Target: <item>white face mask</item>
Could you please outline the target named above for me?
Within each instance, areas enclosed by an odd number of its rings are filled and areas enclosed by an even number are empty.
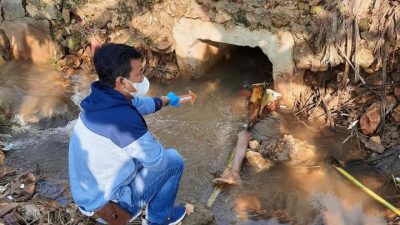
[[[132,97],[141,97],[146,95],[149,89],[150,85],[149,81],[145,76],[143,80],[141,83],[134,83],[129,80],[125,78],[125,80],[129,82],[136,90],[136,92],[129,92],[129,91],[125,89]]]

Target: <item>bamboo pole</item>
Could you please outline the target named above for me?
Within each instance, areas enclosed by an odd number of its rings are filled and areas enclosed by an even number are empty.
[[[222,192],[222,185],[219,185],[214,187],[214,191],[211,194],[207,201],[206,207],[211,208],[219,194]],[[234,157],[235,155],[235,148],[233,148],[230,153],[227,161],[226,166],[222,174],[222,176],[227,175],[229,172],[232,166]]]
[[[371,190],[365,186],[359,181],[346,171],[342,168],[334,165],[332,166],[340,173],[344,176],[355,185],[359,187],[361,189],[367,194],[380,203],[385,206],[389,209],[395,213],[399,216],[400,216],[400,210],[398,209],[394,206],[381,197]]]

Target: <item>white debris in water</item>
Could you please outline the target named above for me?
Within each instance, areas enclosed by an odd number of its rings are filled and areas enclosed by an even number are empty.
[[[22,116],[23,115],[17,114],[13,116],[12,122],[13,122],[17,124],[21,127],[25,128],[27,125],[25,121]]]
[[[6,151],[13,150],[22,149],[27,146],[37,145],[55,136],[58,137],[64,136],[68,138],[72,132],[72,130],[77,120],[73,120],[68,123],[65,127],[60,127],[43,130],[36,130],[24,128],[20,128],[17,132],[17,134],[13,137],[8,138],[8,142],[3,143],[3,150]]]

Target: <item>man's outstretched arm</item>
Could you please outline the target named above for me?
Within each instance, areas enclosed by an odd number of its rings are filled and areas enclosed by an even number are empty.
[[[179,102],[180,98],[175,93],[171,92],[166,96],[156,97],[146,97],[148,96],[140,97],[136,97],[131,100],[132,104],[139,112],[142,116],[149,115],[147,114],[153,113],[159,110],[163,107],[169,105],[174,107],[178,107],[180,106]]]

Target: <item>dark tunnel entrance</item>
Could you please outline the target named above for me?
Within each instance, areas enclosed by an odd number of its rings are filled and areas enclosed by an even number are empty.
[[[212,65],[206,70],[204,74],[197,74],[201,77],[216,76],[217,78],[219,74],[231,74],[230,76],[226,76],[226,79],[239,82],[241,87],[250,85],[256,83],[267,82],[271,88],[273,85],[273,65],[265,53],[258,47],[239,46],[209,41],[201,41],[213,47],[218,47],[218,57],[214,57],[214,62],[209,64]]]

